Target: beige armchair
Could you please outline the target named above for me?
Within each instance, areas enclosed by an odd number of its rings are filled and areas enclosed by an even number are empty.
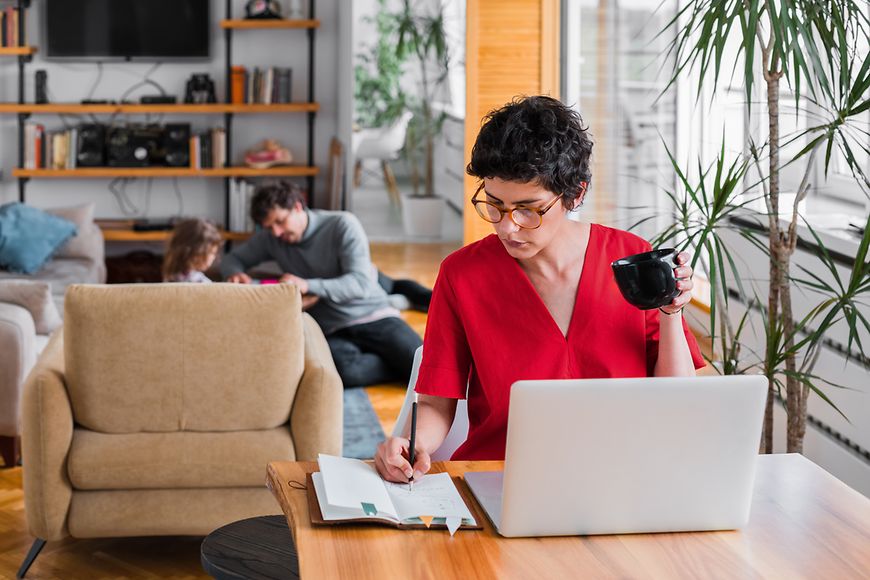
[[[66,293],[64,331],[53,336],[26,383],[23,398],[23,450],[25,507],[29,530],[37,538],[19,572],[22,577],[45,542],[69,536],[80,538],[158,535],[203,535],[233,520],[281,512],[264,485],[266,464],[274,460],[315,460],[318,453],[340,454],[342,437],[342,386],[320,328],[301,308],[299,291],[290,285],[248,286],[221,284],[162,284],[115,286],[71,286]]]

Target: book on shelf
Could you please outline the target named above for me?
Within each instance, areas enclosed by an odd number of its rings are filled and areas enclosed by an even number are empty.
[[[224,167],[227,161],[226,148],[226,130],[221,127],[212,129],[211,134],[211,141],[212,145],[211,149],[212,159],[211,163],[212,167]]]
[[[22,38],[19,34],[19,20],[25,20],[24,14],[20,12],[18,8],[8,7],[4,10],[0,11],[0,46],[5,47],[17,47],[26,45],[26,36]],[[25,27],[26,32],[26,22]]]
[[[68,155],[67,156],[68,146],[66,135],[60,132],[49,133],[50,137],[47,141],[48,150],[45,158],[51,163],[51,169],[65,169],[67,165]]]
[[[45,169],[60,170],[77,169],[76,153],[77,149],[78,129],[74,128],[48,132],[42,124],[34,123],[26,123],[24,134],[25,141],[24,145],[25,149],[24,169]]]
[[[415,483],[412,490],[406,483],[394,483],[383,480],[371,463],[353,459],[320,454],[318,458],[319,472],[310,473],[305,483],[308,493],[309,516],[313,525],[324,525],[354,523],[378,523],[404,529],[447,528],[452,535],[457,529],[481,529],[480,516],[475,514],[470,506],[474,504],[461,494],[455,481],[446,473],[430,473]],[[271,489],[276,495],[287,492],[283,487],[279,490]],[[279,498],[282,507],[287,503]],[[275,478],[269,477],[269,483],[273,482]]]
[[[214,128],[207,131],[197,134],[192,135],[190,139],[190,168],[195,169],[219,168],[225,166],[227,161],[226,132],[225,128]]]
[[[249,215],[250,202],[253,197],[255,189],[255,185],[241,178],[232,178],[230,182],[229,213],[229,231],[234,232],[246,232],[253,231],[254,227],[253,221]]]
[[[74,169],[78,166],[76,157],[78,128],[72,128],[72,129],[60,131],[53,131],[46,134],[45,141],[45,145],[46,149],[44,158],[48,168],[57,170]]]
[[[242,102],[248,104],[286,104],[292,102],[292,68],[272,67],[264,69],[255,66],[252,72],[241,66],[234,66],[232,72],[232,103]],[[237,87],[237,83],[244,83]],[[244,100],[237,101],[236,98]]]
[[[236,65],[231,67],[231,103],[236,104],[244,104],[246,101],[246,97],[245,93],[247,72],[245,67],[240,65]]]
[[[265,74],[264,87],[262,91],[264,104],[272,104],[272,89],[274,82],[274,68],[270,68],[265,70]]]
[[[24,169],[40,169],[45,168],[45,129],[43,125],[34,123],[26,123],[24,133]]]
[[[200,149],[199,160],[200,164],[200,168],[212,168],[212,136],[210,132],[205,132],[199,135]]]

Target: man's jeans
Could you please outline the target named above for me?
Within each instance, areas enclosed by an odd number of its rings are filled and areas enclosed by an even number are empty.
[[[345,388],[392,382],[407,384],[411,373],[415,351],[423,343],[418,334],[402,319],[395,317],[389,317],[377,321],[343,328],[326,337],[337,369]]]

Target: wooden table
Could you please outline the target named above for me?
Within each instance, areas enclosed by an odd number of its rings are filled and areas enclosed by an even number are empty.
[[[289,482],[305,480],[305,473],[318,470],[315,463],[275,462],[268,465],[268,480],[288,519],[296,543],[301,578],[466,578],[694,578],[824,578],[837,579],[870,577],[870,501],[800,455],[760,456],[749,526],[740,531],[606,536],[507,539],[500,537],[487,519],[483,531],[459,531],[452,539],[445,530],[399,530],[388,527],[359,525],[311,526],[304,490],[293,489]],[[468,471],[500,470],[503,462],[448,462],[433,464],[433,471],[446,471],[455,476]]]

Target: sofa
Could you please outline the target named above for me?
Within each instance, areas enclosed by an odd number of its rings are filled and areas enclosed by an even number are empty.
[[[164,535],[206,535],[218,527],[240,519],[282,512],[265,485],[266,463],[275,460],[316,460],[318,453],[341,455],[343,389],[325,338],[313,318],[302,312],[300,291],[291,285],[252,286],[227,284],[138,284],[93,286],[75,285],[67,289],[63,331],[54,334],[26,382],[23,397],[23,430],[24,496],[28,528],[36,538],[22,573],[46,542],[66,537],[89,538]]]
[[[49,341],[49,332],[44,329],[37,330],[40,325],[29,309],[17,303],[7,302],[0,298],[0,449],[6,466],[14,465],[17,461],[20,429],[20,398],[22,385],[40,353]],[[0,285],[9,280],[27,280],[47,283],[50,287],[50,295],[54,302],[52,309],[62,314],[65,289],[72,283],[104,283],[106,278],[103,237],[99,228],[93,221],[93,203],[80,206],[47,211],[73,222],[77,228],[77,234],[62,246],[40,270],[30,275],[0,270]]]

